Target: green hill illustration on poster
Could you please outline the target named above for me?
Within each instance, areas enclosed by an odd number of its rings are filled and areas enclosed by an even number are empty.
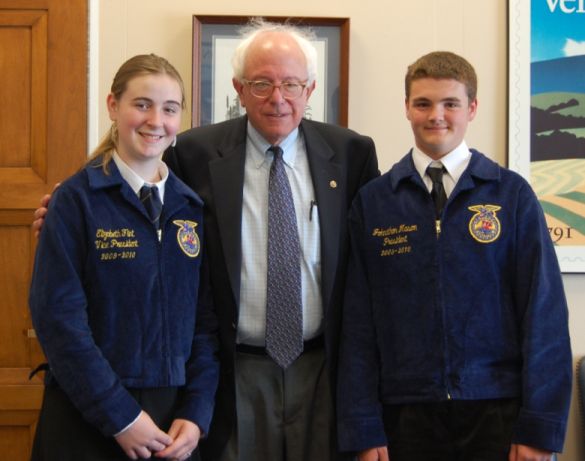
[[[574,2],[574,8],[568,9],[566,4],[558,0],[544,0],[539,2],[532,1],[531,18],[530,109],[530,181],[544,210],[553,240],[556,245],[585,245],[585,11],[580,11],[579,3]]]

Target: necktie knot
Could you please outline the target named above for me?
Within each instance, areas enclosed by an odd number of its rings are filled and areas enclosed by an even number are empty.
[[[282,158],[283,154],[283,151],[281,147],[277,145],[273,145],[268,148],[268,151],[272,152],[274,156],[275,159],[280,158]]]
[[[157,186],[151,186],[144,184],[140,190],[140,199],[151,221],[155,226],[157,230],[160,228],[160,217],[162,210],[162,202],[160,198],[159,191]]]
[[[442,165],[434,166],[433,167],[431,163],[427,169],[427,173],[431,179],[433,183],[439,182],[442,184],[443,173],[444,174],[446,170],[444,166]]]

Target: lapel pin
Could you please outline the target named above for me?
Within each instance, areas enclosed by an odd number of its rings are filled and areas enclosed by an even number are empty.
[[[336,187],[337,189],[337,182],[335,180],[331,180],[329,184],[331,188],[335,189]]]

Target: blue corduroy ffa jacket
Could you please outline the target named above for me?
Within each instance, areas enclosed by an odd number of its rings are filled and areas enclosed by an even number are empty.
[[[350,215],[351,254],[345,299],[339,374],[339,438],[342,450],[355,451],[386,444],[381,414],[383,404],[509,398],[518,398],[521,404],[512,442],[554,451],[562,450],[570,401],[572,370],[567,308],[557,260],[540,205],[526,181],[517,174],[501,167],[476,151],[472,151],[470,163],[448,200],[441,221],[441,232],[437,235],[433,202],[409,154],[384,175],[364,186],[355,200]]]
[[[218,377],[216,331],[217,323],[208,293],[206,265],[201,263],[204,251],[202,216],[203,205],[198,196],[171,173],[165,185],[165,199],[161,220],[162,238],[161,242],[138,197],[120,175],[114,162],[109,162],[110,175],[103,174],[101,166],[89,165],[63,183],[53,195],[38,245],[30,294],[30,306],[34,326],[50,366],[48,385],[57,383],[89,422],[107,436],[115,434],[132,422],[140,412],[139,406],[126,388],[184,387],[184,395],[175,416],[193,421],[206,433],[209,427]]]

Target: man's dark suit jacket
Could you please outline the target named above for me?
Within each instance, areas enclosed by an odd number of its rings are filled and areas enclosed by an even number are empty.
[[[210,267],[212,291],[219,321],[220,355],[221,370],[214,415],[208,437],[201,444],[202,458],[206,461],[218,460],[235,424],[235,395],[234,362],[240,291],[241,229],[247,117],[237,119],[192,129],[179,135],[176,146],[167,150],[164,160],[177,176],[197,192],[205,203],[204,222],[206,249]],[[372,139],[341,127],[307,120],[303,120],[299,126],[304,138],[319,212],[321,243],[321,288],[325,320],[325,349],[332,387],[336,382],[336,370],[341,319],[341,307],[347,259],[347,212],[356,193],[361,186],[379,174],[375,147]]]

